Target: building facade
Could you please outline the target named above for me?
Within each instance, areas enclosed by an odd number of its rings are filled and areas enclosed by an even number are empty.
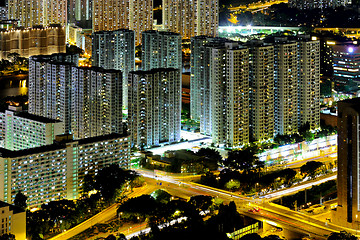
[[[166,30],[180,34],[182,38],[189,39],[192,37],[202,35],[206,35],[214,37],[217,36],[217,31],[219,22],[218,11],[219,6],[218,0],[163,0],[163,25]]]
[[[67,21],[67,0],[57,0],[53,1],[47,0],[46,1],[40,0],[8,0],[8,19],[18,19],[20,23],[20,26],[27,27],[31,27],[39,25],[48,26],[51,24],[59,24],[65,28]]]
[[[171,68],[182,69],[182,55],[181,46],[182,40],[180,34],[175,33],[171,32],[163,32],[152,30],[150,31],[146,31],[142,33],[143,42],[142,47],[142,70],[145,71],[158,68]]]
[[[275,111],[275,134],[290,134],[298,131],[298,47],[296,41],[291,41],[286,38],[275,39],[274,48],[274,67],[275,75],[274,79],[275,85],[275,96],[274,101]]]
[[[92,20],[93,24],[92,24],[94,32],[101,31],[111,31],[121,29],[129,29],[135,31],[135,39],[136,45],[141,44],[141,33],[144,31],[151,30],[153,23],[153,0],[106,0],[104,1],[93,1]]]
[[[359,185],[360,177],[358,169],[360,168],[359,149],[359,140],[360,104],[359,98],[338,102],[338,162],[337,185],[338,205],[336,211],[333,216],[333,223],[356,229],[358,228],[358,217],[360,214],[360,192]]]
[[[15,29],[7,30],[0,30],[0,59],[7,59],[8,54],[13,52],[17,53],[22,57],[28,58],[33,55],[47,55],[55,53],[63,53],[66,51],[65,36],[65,29],[58,25],[52,25],[48,27],[42,27],[40,26],[28,29],[19,28]]]
[[[97,67],[87,68],[77,67],[65,58],[54,60],[53,56],[34,56],[30,58],[29,79],[29,113],[36,115],[58,120],[64,123],[65,129],[65,133],[72,133],[76,139],[80,138],[93,137],[106,134],[123,132],[122,123],[122,72],[118,70],[98,68]]]
[[[52,144],[56,135],[64,134],[64,124],[58,121],[38,116],[33,115],[22,111],[18,111],[14,109],[15,110],[7,110],[4,112],[0,112],[0,127],[1,135],[4,141],[3,147],[9,150],[15,151],[20,150],[42,146]]]
[[[70,98],[71,106],[71,133],[74,135],[75,139],[79,139],[98,136],[113,133],[123,133],[122,116],[122,72],[118,70],[106,70],[102,68],[93,67],[89,68],[81,67],[72,67],[71,82],[71,94]]]
[[[0,201],[0,220],[1,218],[0,233],[1,235],[6,234],[11,234],[15,235],[15,239],[20,240],[26,240],[26,212],[23,210],[15,206],[2,201]]]
[[[337,44],[332,46],[333,52],[333,74],[335,82],[335,89],[339,91],[346,92],[356,91],[358,87],[357,86],[360,82],[360,47],[351,43],[347,44]]]
[[[252,41],[247,45],[249,49],[249,73],[250,95],[250,125],[251,139],[255,141],[260,141],[272,139],[274,135],[274,46],[271,44],[267,44],[260,41]]]
[[[310,129],[313,130],[320,128],[320,41],[316,40],[311,40],[307,38],[300,38],[298,43],[300,60],[299,58],[299,95],[300,93],[299,102],[299,126],[302,126],[306,124],[310,124]]]
[[[178,69],[166,68],[168,69],[155,69],[148,71],[140,71],[130,72],[129,77],[129,127],[131,134],[131,145],[139,148],[145,148],[162,143],[170,143],[180,141],[181,120],[181,81],[180,74]]]
[[[123,97],[122,101],[125,109],[127,109],[127,101],[128,85],[127,81],[128,77],[128,73],[135,70],[135,32],[130,30],[124,29],[112,31],[104,31],[96,32],[92,34],[92,66],[101,67],[107,69],[112,69],[121,70],[123,75],[122,76],[123,81],[122,84],[123,94],[122,92]]]
[[[82,183],[84,175],[91,171],[97,172],[104,167],[113,164],[119,164],[120,168],[129,168],[130,150],[128,136],[116,134],[111,134],[98,137],[83,139],[76,141],[60,141],[51,145],[17,151],[12,151],[1,148],[0,167],[3,173],[0,177],[0,198],[9,203],[13,201],[17,192],[20,191],[28,197],[27,201],[28,207],[37,207],[44,203],[64,198],[71,199],[76,199],[80,196]]]

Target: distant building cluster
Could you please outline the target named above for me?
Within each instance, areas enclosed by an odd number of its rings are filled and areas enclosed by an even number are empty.
[[[321,8],[319,9],[328,8],[335,8],[341,6],[347,6],[345,5],[351,4],[352,0],[289,0],[288,3],[290,7],[302,9],[303,10],[308,9],[312,9]]]
[[[261,141],[271,139],[277,134],[290,134],[298,131],[299,126],[309,122],[311,130],[319,128],[320,116],[320,42],[311,40],[304,36],[294,40],[284,38],[275,38],[272,43],[264,43],[260,41],[253,41],[243,44],[225,39],[200,36],[192,39],[191,74],[191,118],[200,121],[200,132],[207,135],[211,135],[214,143],[231,147],[240,146],[252,140]]]
[[[4,29],[0,29],[0,59],[7,59],[9,53],[18,53],[22,57],[28,58],[33,55],[46,55],[56,53],[63,53],[66,51],[65,34],[65,28],[58,25],[51,25],[47,27],[38,26],[31,28],[12,28],[8,30]]]

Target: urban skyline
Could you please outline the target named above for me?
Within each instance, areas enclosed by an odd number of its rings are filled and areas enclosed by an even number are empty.
[[[21,239],[68,239],[78,234],[78,239],[87,239],[103,232],[106,239],[209,239],[240,239],[252,236],[256,239],[355,239],[358,235],[360,208],[358,178],[359,100],[360,83],[359,43],[357,39],[360,29],[326,28],[332,14],[339,19],[339,27],[344,27],[346,21],[355,23],[360,4],[349,0],[309,1],[273,1],[241,3],[235,0],[163,0],[161,5],[150,0],[116,0],[94,1],[89,0],[51,1],[9,0],[3,10],[8,19],[0,22],[0,81],[10,80],[10,84],[28,85],[27,96],[0,99],[0,201],[2,223],[0,236]],[[264,22],[266,26],[235,27],[240,23]],[[291,27],[270,27],[277,22]],[[162,23],[154,21],[159,19],[161,10]]]

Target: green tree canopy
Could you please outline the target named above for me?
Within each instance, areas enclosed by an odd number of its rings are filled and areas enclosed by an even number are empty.
[[[338,233],[331,233],[327,240],[357,240],[357,236],[356,238],[355,236],[350,234],[345,231],[342,231]]]
[[[315,161],[310,161],[303,165],[302,165],[300,169],[302,173],[311,178],[314,178],[316,174],[318,169],[323,166],[323,163]]]
[[[19,192],[15,195],[14,204],[14,205],[24,210],[27,208],[27,202],[26,204],[27,199],[27,195],[26,197],[21,191],[17,191]]]

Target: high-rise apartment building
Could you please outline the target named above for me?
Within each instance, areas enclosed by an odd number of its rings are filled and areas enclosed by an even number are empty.
[[[71,132],[77,140],[78,139],[92,137],[114,133],[123,133],[122,122],[122,72],[118,70],[108,70],[101,68],[93,67],[89,68],[81,67],[72,67],[71,82],[71,94],[70,98],[71,106]]]
[[[320,41],[316,40],[312,40],[303,36],[298,40],[299,56],[299,65],[298,69],[299,73],[299,126],[309,124],[312,130],[320,128]]]
[[[129,127],[131,134],[131,144],[136,147],[145,148],[162,143],[170,143],[180,141],[181,119],[181,81],[180,74],[178,69],[166,68],[168,69],[153,69],[149,71],[140,71],[130,72],[129,77]]]
[[[64,124],[58,121],[34,115],[24,112],[17,108],[10,106],[10,109],[4,112],[0,112],[0,127],[1,135],[4,141],[3,147],[9,150],[14,150],[14,151],[37,147],[52,144],[56,135],[64,134]]]
[[[125,29],[127,28],[135,32],[135,39],[136,45],[141,44],[141,32],[152,29],[153,21],[153,0],[105,0],[103,1],[93,1],[92,22],[93,30],[94,32],[101,31],[110,31],[120,29]]]
[[[164,28],[172,32],[181,34],[183,38],[188,39],[192,37],[202,35],[206,35],[214,37],[217,35],[218,23],[219,20],[218,15],[218,0],[163,0],[163,24]]]
[[[65,26],[67,22],[67,0],[56,0],[52,1],[48,0],[8,0],[8,9],[9,19],[18,19],[20,23],[20,26],[27,27],[31,27],[39,25],[48,26],[51,24],[60,24],[61,26]]]
[[[241,46],[237,43],[227,42],[224,46],[211,49],[210,75],[211,93],[211,126],[213,143],[228,146],[239,146],[249,142],[249,52],[248,48]]]
[[[165,32],[150,30],[152,31],[146,31],[142,33],[143,38],[142,51],[142,70],[146,71],[157,68],[175,68],[181,70],[182,68],[182,55],[181,46],[182,40],[180,35],[176,33],[170,32]]]
[[[338,195],[337,203],[338,203],[336,211],[332,219],[335,224],[356,229],[358,228],[358,216],[360,216],[360,184],[359,186],[360,179],[359,170],[360,166],[359,149],[359,142],[360,102],[360,98],[356,98],[338,102],[338,161],[337,184],[337,197]]]
[[[274,67],[275,75],[274,79],[275,87],[275,96],[274,100],[275,110],[275,134],[290,134],[298,131],[298,126],[298,56],[298,46],[296,41],[291,41],[286,38],[276,38],[274,44]]]
[[[190,62],[191,66],[190,83],[190,109],[191,119],[198,121],[200,121],[202,103],[202,92],[203,86],[202,81],[206,79],[203,76],[205,69],[205,64],[203,63],[204,59],[204,54],[205,48],[203,47],[213,39],[213,38],[206,36],[198,36],[191,38],[191,54],[190,58],[191,58]]]
[[[96,32],[92,34],[92,54],[93,66],[101,67],[107,69],[112,69],[121,70],[123,75],[123,81],[122,85],[123,93],[122,92],[123,97],[122,101],[125,108],[127,108],[127,101],[128,85],[127,81],[128,77],[128,73],[135,70],[135,32],[130,30],[124,29],[112,31],[104,31]]]
[[[261,141],[271,139],[274,137],[274,45],[255,40],[248,43],[247,45],[249,49],[249,73],[250,95],[250,126],[251,138],[252,140]]]
[[[65,128],[65,133],[74,133],[75,139],[80,138],[91,137],[113,133],[122,133],[122,72],[118,70],[106,70],[102,68],[77,68],[73,63],[61,61],[60,59],[55,60],[50,56],[43,56],[34,56],[30,58],[29,79],[29,113],[57,120],[64,122]]]
[[[193,119],[200,120],[200,132],[207,135],[212,135],[214,143],[232,146],[238,146],[251,140],[262,141],[273,138],[277,134],[290,134],[298,131],[299,126],[309,123],[312,130],[318,129],[320,121],[319,89],[320,78],[319,41],[310,40],[307,36],[300,36],[293,40],[289,40],[285,37],[276,38],[268,43],[257,41],[253,41],[243,44],[224,39],[201,36],[192,38],[191,75],[191,115]]]
[[[27,196],[27,205],[30,207],[37,207],[44,203],[64,198],[71,199],[77,199],[80,195],[84,175],[91,171],[96,173],[101,169],[111,164],[117,164],[123,168],[129,168],[130,151],[129,140],[128,136],[117,134],[112,134],[92,138],[82,139],[76,141],[72,140],[71,136],[58,136],[54,144],[24,150],[14,151],[0,148],[0,171],[5,174],[0,174],[0,198],[9,203],[13,201],[18,191],[20,191]]]
[[[73,23],[78,22],[83,23],[87,21],[91,21],[92,17],[92,9],[93,1],[91,0],[69,0],[68,3],[68,7],[67,12],[68,16],[67,18],[69,23]]]
[[[0,59],[7,59],[8,54],[13,52],[17,53],[22,57],[28,58],[33,55],[46,55],[56,53],[63,53],[66,51],[65,36],[65,28],[59,25],[52,25],[48,27],[37,26],[33,28],[28,29],[20,28],[9,30],[0,30]]]

